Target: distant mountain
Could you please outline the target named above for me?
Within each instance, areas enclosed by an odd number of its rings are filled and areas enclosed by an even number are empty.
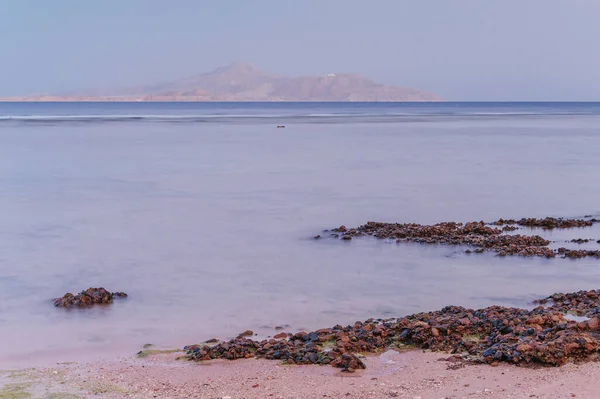
[[[20,100],[41,101],[157,101],[327,101],[365,101],[372,102],[379,101],[392,102],[415,101],[443,101],[438,96],[418,90],[379,84],[365,77],[354,74],[331,74],[324,76],[286,77],[265,72],[245,63],[234,63],[230,65],[219,68],[212,72],[160,84],[130,88],[110,93],[61,96],[41,96],[22,98]]]

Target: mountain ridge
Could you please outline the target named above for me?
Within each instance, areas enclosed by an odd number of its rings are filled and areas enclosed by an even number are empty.
[[[288,77],[267,72],[245,63],[235,62],[226,66],[219,67],[211,72],[203,73],[184,78],[156,84],[136,86],[113,91],[104,90],[99,94],[47,95],[12,98],[16,101],[196,101],[252,101],[256,102],[265,101],[303,102],[308,101],[339,102],[353,101],[368,102],[444,101],[434,94],[415,89],[381,84],[358,74],[346,73],[335,73],[319,76],[310,76]]]

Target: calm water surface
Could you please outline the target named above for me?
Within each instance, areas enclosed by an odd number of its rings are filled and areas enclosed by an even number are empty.
[[[533,298],[559,291],[599,288],[600,264],[597,260],[530,259],[464,255],[463,248],[390,243],[366,238],[348,242],[310,239],[324,229],[342,225],[355,226],[370,220],[429,223],[443,221],[493,220],[502,217],[580,216],[600,213],[600,104],[151,104],[0,104],[0,367],[35,364],[40,359],[56,361],[136,352],[145,342],[170,347],[236,334],[248,328],[269,335],[274,325],[289,324],[292,330],[309,329],[380,316],[397,316],[453,304],[479,307],[494,304],[526,306]],[[93,286],[128,292],[131,298],[106,308],[66,311],[52,307],[51,298]],[[600,238],[600,228],[551,234],[552,239]]]

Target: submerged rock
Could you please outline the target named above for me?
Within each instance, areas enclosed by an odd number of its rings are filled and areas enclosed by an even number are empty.
[[[89,288],[76,295],[69,293],[66,294],[62,297],[54,300],[54,306],[59,307],[86,307],[98,304],[109,304],[113,302],[114,298],[123,298],[127,297],[127,294],[123,292],[118,292],[112,293],[101,287],[99,288]]]
[[[600,259],[600,251],[598,250],[574,250],[561,248],[563,251],[560,253],[566,258],[576,259],[580,258],[589,257],[596,257],[594,258]]]
[[[573,239],[569,242],[580,244],[588,243],[591,240],[587,239],[577,238],[579,239]]]
[[[529,227],[539,227],[545,229],[559,229],[581,227],[587,227],[592,226],[596,219],[585,220],[583,219],[567,219],[561,218],[547,217],[545,218],[523,218],[519,220],[509,219],[505,220],[501,219],[491,223],[495,225],[517,225]]]

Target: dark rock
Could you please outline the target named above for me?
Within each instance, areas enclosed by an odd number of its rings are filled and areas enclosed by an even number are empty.
[[[483,356],[486,357],[493,357],[495,354],[495,352],[493,348],[488,348],[483,352]]]
[[[559,228],[562,229],[566,228],[583,227],[587,227],[592,226],[594,222],[592,220],[576,219],[567,219],[561,218],[547,217],[543,219],[531,218],[523,218],[518,221],[510,220],[511,223],[504,223],[507,224],[517,224],[522,226],[531,227],[540,227],[544,229],[555,229]],[[503,220],[501,219],[492,224],[496,224]]]
[[[307,339],[311,341],[318,341],[319,339],[319,337],[317,333],[315,332],[311,332],[307,335]]]
[[[76,295],[69,293],[66,294],[62,297],[54,300],[54,306],[59,307],[85,307],[102,304],[111,304],[115,298],[124,298],[128,295],[122,292],[111,293],[101,287],[99,288],[89,288]]]
[[[494,306],[476,310],[455,306],[447,306],[440,310],[397,318],[378,320],[371,319],[345,327],[338,325],[308,333],[302,332],[275,340],[255,341],[242,336],[213,346],[190,345],[184,348],[189,360],[234,359],[255,357],[280,360],[290,364],[330,364],[348,373],[365,367],[355,353],[375,353],[408,345],[430,350],[455,353],[456,367],[462,367],[466,358],[470,362],[484,362],[496,365],[500,362],[528,365],[558,366],[570,361],[596,361],[600,347],[600,318],[596,316],[600,309],[600,290],[562,294],[554,294],[536,301],[537,307],[532,310]],[[587,321],[578,323],[564,318],[566,312],[592,317]]]
[[[580,238],[578,239],[572,239],[571,242],[574,243],[581,244],[590,242],[589,241],[589,239],[584,239]]]
[[[549,241],[537,235],[504,234],[505,231],[517,230],[516,224],[528,227],[540,227],[546,229],[553,229],[579,227],[585,227],[593,224],[592,220],[552,218],[537,219],[533,218],[525,218],[517,221],[512,219],[505,220],[501,219],[489,225],[482,221],[465,223],[447,222],[430,225],[369,222],[356,228],[348,228],[344,226],[332,230],[343,240],[350,240],[355,237],[364,236],[372,236],[379,239],[389,239],[394,240],[398,243],[409,242],[426,244],[465,245],[475,247],[474,253],[481,253],[485,251],[493,251],[499,256],[508,256],[541,257],[552,258],[559,254],[570,258],[593,257],[600,258],[600,251],[577,251],[562,249],[555,251],[548,247]],[[464,253],[471,253],[472,249],[467,249]],[[503,226],[502,229],[493,226]],[[580,239],[582,243],[588,241]]]
[[[600,251],[598,250],[578,250],[564,249],[564,251],[560,253],[563,254],[565,258],[578,259],[578,258],[591,257],[599,258],[600,260]]]

